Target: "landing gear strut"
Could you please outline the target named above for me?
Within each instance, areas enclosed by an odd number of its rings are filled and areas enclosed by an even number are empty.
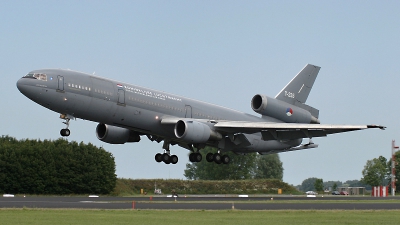
[[[164,140],[164,142],[163,146],[164,152],[163,154],[159,153],[158,152],[155,156],[155,161],[158,162],[164,162],[166,164],[176,164],[178,161],[178,157],[176,155],[172,155],[171,156],[169,146],[170,148],[170,144],[169,142]]]
[[[60,135],[64,137],[68,137],[70,134],[70,130],[68,129],[70,120],[75,117],[69,115],[63,114],[62,115],[61,113],[60,118],[66,121],[64,122],[63,122],[66,126],[66,128],[65,129],[61,129],[60,131]]]

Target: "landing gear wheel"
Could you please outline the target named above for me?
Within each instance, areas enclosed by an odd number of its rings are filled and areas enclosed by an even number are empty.
[[[60,114],[60,118],[66,121],[64,122],[63,122],[66,126],[66,128],[65,129],[61,129],[60,131],[60,135],[64,137],[66,137],[70,135],[70,130],[68,129],[69,127],[69,123],[72,118],[74,118],[73,116],[65,114]]]
[[[214,154],[212,153],[208,153],[206,156],[207,163],[208,162],[213,162],[213,158]]]
[[[190,153],[189,156],[189,161],[191,162],[195,162],[195,158],[194,154],[196,153]]]
[[[215,153],[213,157],[213,161],[218,164],[221,164],[221,155],[219,153]]]
[[[66,137],[70,135],[70,130],[68,129],[61,129],[60,134],[61,136]]]
[[[178,157],[176,155],[172,155],[171,157],[170,155],[170,161],[172,164],[176,164],[178,161]]]
[[[162,158],[162,154],[158,153],[155,155],[155,161],[159,163],[163,161]]]
[[[197,162],[201,162],[202,160],[202,155],[198,152],[196,153],[194,153],[194,161]]]
[[[190,153],[189,156],[189,161],[193,163],[194,162],[201,162],[202,158],[202,155],[201,154],[197,152],[192,152],[194,153]]]
[[[230,160],[230,157],[227,155],[223,155],[221,158],[222,163],[225,164],[229,164]]]
[[[162,160],[165,164],[169,164],[171,159],[170,155],[169,155],[166,153],[165,152],[162,156]]]

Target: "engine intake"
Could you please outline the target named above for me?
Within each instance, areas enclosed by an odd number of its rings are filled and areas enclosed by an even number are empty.
[[[312,116],[310,112],[306,110],[291,104],[263,95],[257,94],[252,98],[251,105],[252,109],[259,114],[272,117],[288,123],[319,123],[319,120],[313,116]]]
[[[104,142],[112,144],[123,144],[127,142],[139,142],[140,140],[140,135],[135,132],[128,129],[109,125],[101,123],[97,125],[96,130],[96,134],[98,139]]]
[[[219,133],[213,130],[206,124],[196,121],[189,121],[179,120],[176,124],[174,130],[175,136],[178,138],[190,143],[205,143],[208,141],[217,140],[221,140],[223,136]]]

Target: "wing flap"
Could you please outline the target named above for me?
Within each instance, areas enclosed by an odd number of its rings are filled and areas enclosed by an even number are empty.
[[[264,141],[265,140],[290,140],[302,138],[323,137],[327,136],[327,132],[323,130],[309,130],[305,129],[295,130],[276,130],[272,129],[270,130],[262,130],[261,133]]]

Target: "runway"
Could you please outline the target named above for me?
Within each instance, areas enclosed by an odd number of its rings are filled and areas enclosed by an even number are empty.
[[[243,210],[400,210],[400,197],[379,198],[371,197],[319,197],[313,198],[285,196],[287,197],[275,196],[264,197],[249,197],[245,198],[233,197],[214,197],[210,196],[196,197],[180,197],[176,198],[170,197],[152,197],[151,201],[149,197],[100,197],[96,198],[82,197],[18,197],[10,198],[0,197],[0,208],[33,208],[76,209],[148,209],[171,210],[228,210],[232,209]],[[384,203],[378,200],[387,200]],[[357,201],[363,201],[359,204]]]

